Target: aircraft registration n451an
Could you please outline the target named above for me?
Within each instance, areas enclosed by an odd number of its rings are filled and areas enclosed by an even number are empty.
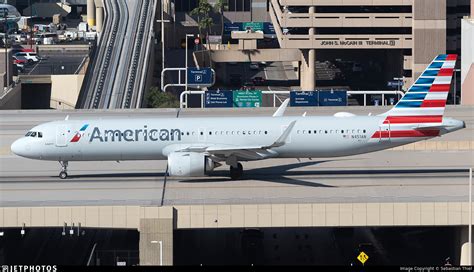
[[[225,163],[229,166],[231,179],[241,178],[243,174],[242,161],[251,161],[272,158],[309,158],[346,156],[378,151],[436,137],[464,128],[465,122],[443,116],[457,56],[449,54],[437,56],[396,105],[385,113],[374,116],[358,116],[348,113],[338,113],[333,116],[283,116],[289,101],[285,101],[272,116],[264,117],[153,118],[140,119],[136,118],[101,120],[64,120],[45,123],[32,128],[26,135],[12,143],[11,150],[17,155],[33,159],[59,161],[62,167],[59,176],[63,179],[67,178],[67,168],[70,161],[168,160],[168,174],[172,176],[203,176]]]

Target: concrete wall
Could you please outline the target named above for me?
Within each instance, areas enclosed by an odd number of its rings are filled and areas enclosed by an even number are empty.
[[[141,232],[151,234],[148,238],[155,239],[154,235],[163,235],[169,231],[171,227],[181,229],[199,228],[286,227],[333,227],[396,226],[456,226],[467,225],[469,216],[469,202],[415,202],[411,203],[401,202],[387,202],[385,203],[315,203],[293,204],[258,204],[236,205],[201,205],[165,207],[111,206],[79,206],[57,207],[6,207],[0,208],[0,228],[11,227],[41,227],[50,227],[68,225],[81,223],[81,227],[118,228],[137,229]],[[161,231],[147,224],[167,224],[167,230]],[[167,221],[165,223],[151,219],[169,219],[173,217],[176,222]]]
[[[51,93],[51,108],[62,109],[74,109],[78,98],[84,77],[84,75],[51,75],[52,88]]]
[[[446,53],[446,0],[413,0],[413,47],[412,51],[413,57],[413,78],[417,78],[436,55]]]
[[[461,24],[462,28],[461,63],[461,103],[464,105],[474,105],[474,20],[470,19],[463,19]]]

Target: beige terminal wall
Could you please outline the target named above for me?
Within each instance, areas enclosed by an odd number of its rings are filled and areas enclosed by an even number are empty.
[[[74,109],[79,95],[83,80],[84,80],[84,75],[52,75],[51,80],[52,84],[51,91],[50,107],[57,109]]]
[[[474,105],[474,20],[466,18],[462,20],[461,26],[462,28],[461,33],[462,37],[461,38],[461,105]]]

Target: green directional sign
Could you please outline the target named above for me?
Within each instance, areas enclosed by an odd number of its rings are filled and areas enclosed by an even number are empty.
[[[260,107],[262,104],[262,92],[259,90],[254,90],[242,91],[238,90],[240,91],[233,91],[233,103],[234,107],[248,107],[246,108],[255,107]]]
[[[263,22],[244,22],[243,24],[242,22],[243,30],[247,30],[245,29],[250,28],[254,31],[262,31],[264,30],[264,26]]]

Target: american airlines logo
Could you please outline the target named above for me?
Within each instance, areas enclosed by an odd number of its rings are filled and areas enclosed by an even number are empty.
[[[79,131],[77,131],[73,138],[72,138],[70,142],[78,142],[81,138],[85,131],[89,125],[88,124],[84,124],[86,125],[83,125]]]
[[[130,142],[145,141],[181,141],[181,137],[182,133],[179,129],[149,129],[146,125],[141,129],[128,129],[124,130],[114,129],[116,130],[110,129],[101,130],[97,127],[94,127],[89,142],[97,141],[104,142],[120,142],[125,141]]]

